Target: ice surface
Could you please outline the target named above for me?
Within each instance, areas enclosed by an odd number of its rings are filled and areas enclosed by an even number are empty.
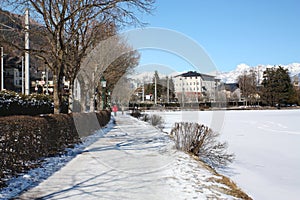
[[[164,116],[166,123],[165,131],[169,131],[174,123],[180,121],[192,121],[202,123],[211,126],[217,124],[220,128],[221,140],[229,142],[229,152],[234,152],[236,156],[236,160],[228,167],[230,168],[220,172],[231,178],[248,194],[255,199],[263,200],[268,199],[287,199],[294,200],[299,199],[300,193],[300,110],[265,110],[263,111],[206,111],[194,112],[190,111],[178,112],[165,112],[155,113]]]

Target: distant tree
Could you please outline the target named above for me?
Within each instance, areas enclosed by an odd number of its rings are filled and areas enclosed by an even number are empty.
[[[114,89],[113,88],[111,99],[112,97],[112,102],[117,104],[124,108],[126,106],[127,106],[133,93],[134,93],[134,89],[132,87],[131,89],[130,81],[124,76],[119,79],[117,84],[115,84]]]
[[[158,71],[155,71],[153,78],[153,94],[155,94],[155,81],[157,85],[156,88],[157,86],[157,99],[158,101],[160,97],[161,98],[163,90],[162,82],[159,76]]]
[[[159,91],[157,92],[161,95],[159,97],[161,98],[163,102],[167,102],[168,91],[169,93],[169,101],[172,101],[175,96],[174,89],[174,83],[172,78],[169,78],[168,76],[164,78],[162,78],[160,79],[158,89]],[[169,88],[169,92],[168,90]]]
[[[147,83],[149,84],[145,84],[144,87],[144,91],[146,95],[149,95],[154,94],[154,84],[152,83]]]
[[[295,91],[291,82],[291,80],[287,69],[283,69],[280,65],[278,68],[272,67],[274,68],[269,68],[264,72],[264,76],[262,84],[263,86],[261,95],[263,100],[269,105],[274,106],[277,104],[283,104],[290,103],[292,99],[295,94]]]
[[[157,83],[157,92],[158,98],[161,98],[162,102],[167,102],[167,97],[168,81],[169,83],[169,95],[170,101],[174,100],[175,96],[174,82],[172,78],[167,77],[163,78],[160,78],[157,71],[155,71],[152,81],[154,82],[146,84],[145,85],[145,94],[152,94],[154,95],[155,86],[154,85],[155,81],[155,77],[156,77]]]
[[[171,78],[170,81],[170,97],[173,102],[175,99],[175,95],[176,97],[175,92],[175,86],[173,78]]]
[[[159,85],[160,79],[160,78],[157,70],[155,70],[153,77],[153,84],[155,82],[155,78],[156,80]]]
[[[291,99],[291,103],[293,104],[297,104],[300,105],[300,94],[299,79],[299,74],[295,75],[292,79],[292,83],[294,87],[294,94]]]
[[[300,105],[300,90],[298,87],[296,90],[296,104]]]
[[[136,51],[127,50],[129,51],[118,58],[106,68],[103,74],[104,76],[107,81],[107,89],[111,90],[110,91],[114,90],[115,85],[119,80],[122,77],[127,74],[131,73],[132,70],[138,65],[140,57],[140,54]],[[125,47],[129,49],[131,48],[127,47]]]
[[[255,100],[255,96],[257,93],[257,83],[258,85],[256,73],[253,71],[248,72],[250,73],[244,73],[244,74],[239,76],[237,81],[239,85],[239,87],[241,91],[242,97],[244,97],[247,105],[248,101],[252,102]]]

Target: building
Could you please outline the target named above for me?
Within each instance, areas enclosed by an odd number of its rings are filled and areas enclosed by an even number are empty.
[[[18,92],[21,92],[22,88],[22,72],[17,68],[7,68],[5,69],[4,78],[4,83],[5,89]]]
[[[300,89],[299,79],[300,75],[300,73],[295,75],[291,78],[293,80],[291,80],[293,85],[296,89]]]
[[[15,56],[15,57],[7,55],[6,54],[3,58],[3,62],[4,66],[3,65],[4,72],[3,70],[4,83],[3,87],[4,89],[18,92],[21,92],[22,88],[22,73],[21,60],[20,58]]]
[[[188,102],[186,103],[198,102],[215,101],[216,91],[217,87],[220,83],[220,79],[216,79],[216,77],[215,76],[199,73],[195,71],[190,71],[185,73],[178,75],[173,78],[174,82],[175,94],[179,102]]]
[[[224,94],[224,98],[223,100],[227,102],[228,106],[235,106],[239,105],[239,102],[241,102],[241,91],[238,83],[224,83],[219,86],[219,91],[220,91]]]

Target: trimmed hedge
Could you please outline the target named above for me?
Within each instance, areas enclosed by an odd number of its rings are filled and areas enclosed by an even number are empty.
[[[30,116],[18,116],[0,117],[0,161],[1,159],[0,168],[0,187],[5,186],[5,180],[9,177],[13,176],[32,168],[36,165],[41,158],[56,155],[63,152],[65,148],[72,147],[77,143],[81,142],[80,136],[77,130],[79,121],[80,131],[85,133],[85,137],[89,135],[100,128],[100,126],[104,126],[110,121],[110,112],[106,111],[98,113],[85,113],[63,114],[53,115],[55,114],[34,117]],[[95,122],[91,123],[96,114],[99,123]]]
[[[34,116],[42,114],[53,114],[54,112],[54,106],[52,97],[48,95],[38,94],[23,95],[15,92],[9,91],[1,91],[0,94],[0,116],[24,115],[29,115]],[[61,112],[63,113],[67,113],[68,111],[68,105],[67,98],[64,98],[64,101],[62,106],[61,107]]]

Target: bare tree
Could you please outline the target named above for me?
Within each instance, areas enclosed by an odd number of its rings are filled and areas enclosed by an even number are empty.
[[[239,76],[237,80],[240,89],[243,97],[245,98],[246,104],[247,106],[248,102],[248,101],[253,102],[255,99],[256,94],[257,96],[257,84],[258,84],[257,80],[257,76],[255,72],[253,71],[248,72],[250,73],[245,73]]]
[[[111,99],[112,97],[112,102],[120,106],[123,114],[125,108],[129,106],[129,103],[131,98],[134,93],[135,89],[133,88],[131,88],[130,80],[125,76],[124,76],[119,79],[118,83],[116,83],[114,89],[113,88]]]
[[[91,99],[91,104],[96,99],[99,107],[101,103],[100,101],[102,95],[108,91],[114,91],[115,86],[120,83],[118,79],[125,78],[122,80],[126,80],[125,76],[132,71],[133,68],[137,66],[140,56],[138,52],[133,50],[125,41],[124,39],[117,35],[114,36],[100,42],[83,61],[84,68],[81,68],[80,72],[78,73],[78,77],[81,77],[84,90],[88,92]],[[107,83],[105,88],[102,88],[100,81],[101,77],[105,79]],[[94,98],[94,94],[96,95]]]
[[[126,47],[126,53],[123,54],[119,57],[110,65],[106,68],[103,74],[108,83],[107,88],[111,91],[114,89],[115,85],[121,77],[122,77],[127,74],[132,72],[133,68],[134,68],[138,65],[140,57],[140,55],[137,51],[133,51],[128,47]],[[124,45],[126,45],[125,42]]]
[[[48,41],[48,45],[44,45],[42,48],[30,50],[37,53],[39,57],[53,72],[54,90],[54,109],[55,113],[59,113],[62,102],[63,80],[64,75],[70,82],[70,86],[72,91],[74,81],[85,57],[100,41],[111,35],[116,33],[116,27],[120,27],[126,24],[142,24],[136,15],[135,11],[150,13],[152,9],[153,0],[64,0],[4,0],[0,3],[2,8],[17,12],[23,11],[25,7],[30,7],[31,13],[41,25],[40,34]]]

